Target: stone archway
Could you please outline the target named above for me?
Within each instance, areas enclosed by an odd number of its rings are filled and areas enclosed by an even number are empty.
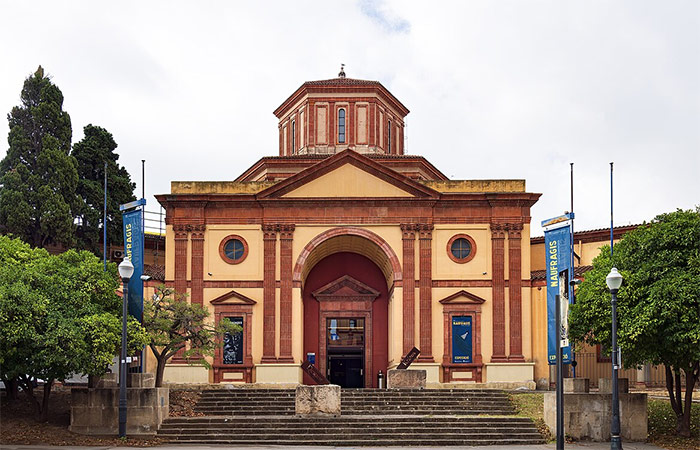
[[[396,254],[388,243],[380,236],[366,229],[355,227],[338,227],[326,231],[313,238],[304,248],[298,258],[293,271],[293,282],[303,284],[310,271],[322,259],[331,254],[345,251],[360,254],[373,261],[382,271],[386,280],[389,290],[391,290],[395,283],[402,281],[402,269]]]

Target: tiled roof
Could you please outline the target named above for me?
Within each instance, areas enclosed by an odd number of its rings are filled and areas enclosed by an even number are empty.
[[[609,227],[589,230],[575,231],[574,236],[575,240],[585,242],[603,241],[609,238]],[[637,228],[644,224],[634,224],[632,225],[617,226],[613,228],[613,233],[614,239],[618,239],[627,232]],[[531,237],[531,244],[544,243],[544,236]]]
[[[304,85],[309,86],[323,86],[346,85],[369,85],[382,86],[378,81],[365,80],[348,78],[334,78],[332,79],[309,81],[305,82]]]
[[[144,265],[144,275],[150,276],[152,280],[161,281],[165,281],[165,267],[162,265]]]
[[[575,267],[574,272],[574,277],[582,277],[585,273],[594,267],[590,265],[581,266]],[[546,270],[536,270],[531,272],[531,281],[538,280],[544,280],[546,277]]]

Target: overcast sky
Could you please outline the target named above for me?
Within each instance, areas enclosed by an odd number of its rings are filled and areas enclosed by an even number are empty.
[[[166,1],[0,1],[0,6],[0,111],[5,114],[18,104],[23,80],[41,64],[64,93],[64,108],[72,117],[73,143],[81,139],[85,124],[100,125],[114,134],[121,160],[141,191],[141,159],[146,159],[147,210],[159,210],[153,194],[169,192],[171,180],[232,180],[261,157],[278,154],[277,123],[272,111],[305,81],[336,77],[342,62],[348,77],[379,81],[412,111],[407,118],[406,153],[423,155],[452,179],[525,178],[528,191],[544,194],[532,210],[533,235],[541,235],[540,221],[569,210],[569,163],[574,162],[576,230],[608,227],[610,222],[609,163],[614,160],[615,226],[638,223],[677,208],[692,208],[700,203],[700,1],[466,1],[444,2],[406,1]],[[0,157],[6,153],[7,120],[0,120]]]

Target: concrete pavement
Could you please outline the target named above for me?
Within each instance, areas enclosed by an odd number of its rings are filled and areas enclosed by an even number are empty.
[[[115,449],[128,450],[218,450],[230,449],[259,450],[280,450],[288,448],[294,450],[377,450],[381,449],[396,450],[403,448],[411,450],[495,450],[499,449],[510,450],[555,450],[555,444],[532,445],[488,446],[461,446],[439,447],[403,447],[399,446],[389,447],[363,447],[341,446],[336,447],[320,446],[230,446],[224,445],[220,446],[204,445],[199,446],[187,445],[175,445],[169,444],[146,448],[130,447],[96,446],[89,447],[85,446],[64,446],[60,447],[54,446],[30,445],[0,445],[0,450],[111,450]],[[610,442],[579,442],[574,444],[565,444],[565,450],[610,450]],[[660,447],[645,443],[623,442],[623,450],[658,450]]]

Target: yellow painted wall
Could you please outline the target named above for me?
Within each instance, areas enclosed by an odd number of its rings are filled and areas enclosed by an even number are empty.
[[[491,235],[487,224],[470,225],[436,225],[433,234],[433,279],[455,279],[486,280],[491,279]],[[463,264],[457,263],[449,259],[447,245],[450,239],[457,234],[466,234],[473,238],[476,243],[476,253],[472,260]]]
[[[286,198],[313,197],[412,197],[413,195],[350,164],[346,164],[282,196]]]
[[[263,280],[263,234],[260,225],[208,225],[205,234],[204,263],[204,281],[243,280]],[[229,264],[220,257],[219,247],[223,239],[232,234],[238,235],[245,240],[248,246],[248,254],[245,260],[238,264]]]

